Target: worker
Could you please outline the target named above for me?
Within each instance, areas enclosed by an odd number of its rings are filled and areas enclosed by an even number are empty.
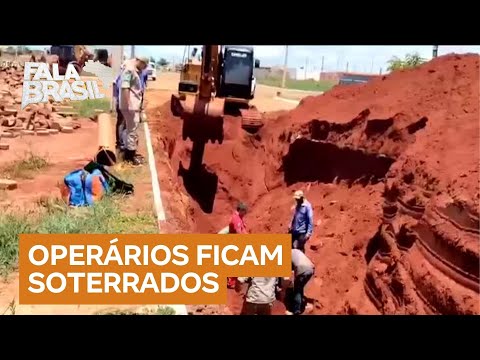
[[[229,225],[229,233],[232,234],[245,234],[247,233],[246,226],[244,219],[245,216],[247,212],[247,207],[245,203],[239,202],[236,209],[231,218]]]
[[[137,153],[138,135],[137,131],[140,122],[141,106],[143,94],[142,73],[146,68],[149,60],[147,57],[136,57],[125,62],[125,66],[121,73],[120,90],[120,110],[124,119],[126,128],[125,161],[135,165],[141,165],[144,161],[143,157]]]
[[[244,203],[240,202],[237,206],[236,210],[233,214],[230,220],[229,227],[229,234],[247,234],[246,226],[244,221],[244,217],[247,212],[247,207]],[[227,277],[227,288],[231,289],[235,288],[236,281],[236,277]]]
[[[292,247],[300,250],[305,253],[305,244],[311,236],[313,231],[313,210],[312,206],[305,198],[303,191],[298,190],[294,192],[294,197],[296,204],[293,208],[293,217],[289,228],[289,232],[292,236]]]
[[[127,137],[125,124],[123,116],[119,108],[119,93],[121,85],[121,71],[114,84],[114,96],[116,99],[116,110],[117,114],[116,133],[116,147],[120,152],[124,152],[126,147],[126,137]],[[143,118],[140,119],[143,123],[144,119],[144,93],[145,93],[148,76],[147,69],[143,70],[141,78],[142,82],[142,93],[141,110],[141,114]],[[125,66],[125,62],[120,66],[122,71]],[[138,146],[138,137],[137,139],[137,148]]]
[[[146,69],[144,69],[142,73],[142,78],[141,76],[142,82],[142,91],[141,110],[141,116],[140,121],[143,122],[145,121],[145,108],[144,102],[145,94],[147,86],[148,78],[148,70]]]
[[[241,313],[243,315],[271,315],[274,302],[276,300],[276,296],[278,281],[278,277],[238,277],[235,288],[237,292],[240,292],[242,288],[242,284],[248,284],[248,288],[246,293],[244,302]]]
[[[303,313],[305,306],[304,307],[305,302],[304,289],[306,285],[313,275],[315,268],[312,262],[303,252],[298,249],[292,249],[291,253],[293,278],[293,291],[291,295],[292,299],[291,300],[292,307],[291,312],[287,310],[286,315],[299,315]],[[284,278],[285,281],[290,278]]]

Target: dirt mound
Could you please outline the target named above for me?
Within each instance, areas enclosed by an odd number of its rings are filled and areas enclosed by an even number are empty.
[[[169,155],[173,171],[177,173],[179,182],[192,199],[187,216],[194,232],[215,232],[224,226],[237,200],[246,201],[252,207],[246,222],[252,232],[285,232],[291,215],[292,189],[302,188],[313,205],[317,224],[307,252],[317,265],[315,277],[307,286],[307,295],[315,304],[314,313],[479,313],[478,279],[479,243],[478,226],[479,186],[478,176],[479,148],[479,55],[444,55],[416,69],[395,72],[362,85],[339,86],[321,96],[305,98],[297,108],[276,118],[271,118],[257,135],[241,132],[238,118],[225,118],[225,142],[221,145],[206,145],[202,170],[188,171],[189,160],[193,150],[191,143],[180,141],[181,122],[169,115],[168,104],[159,110],[163,116],[159,142]]]

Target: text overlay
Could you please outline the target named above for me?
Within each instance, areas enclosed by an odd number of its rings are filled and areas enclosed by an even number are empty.
[[[287,235],[260,234],[256,235],[182,234],[141,235],[79,234],[65,235],[57,234],[21,234],[19,245],[19,289],[19,304],[139,304],[225,304],[227,295],[226,277],[262,276],[283,277],[291,275],[291,237]]]

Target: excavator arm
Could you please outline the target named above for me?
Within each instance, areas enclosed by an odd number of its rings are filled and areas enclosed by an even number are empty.
[[[201,142],[205,143],[209,141],[223,143],[223,131],[224,99],[216,98],[217,87],[220,70],[220,45],[203,45],[202,54],[201,73],[198,92],[195,96],[188,96],[182,99],[172,94],[171,105],[173,114],[182,118],[183,122],[183,127],[182,136],[184,140],[189,138],[194,142]]]

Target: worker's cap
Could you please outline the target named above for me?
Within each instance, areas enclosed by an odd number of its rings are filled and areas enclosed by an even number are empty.
[[[142,62],[147,65],[149,64],[149,60],[150,60],[148,57],[144,56],[137,56],[136,59]]]
[[[237,206],[237,210],[240,211],[245,211],[246,213],[247,209],[248,209],[246,204],[242,202],[239,202]]]
[[[294,192],[294,196],[292,197],[297,200],[302,199],[304,198],[304,194],[302,190],[298,190]]]

